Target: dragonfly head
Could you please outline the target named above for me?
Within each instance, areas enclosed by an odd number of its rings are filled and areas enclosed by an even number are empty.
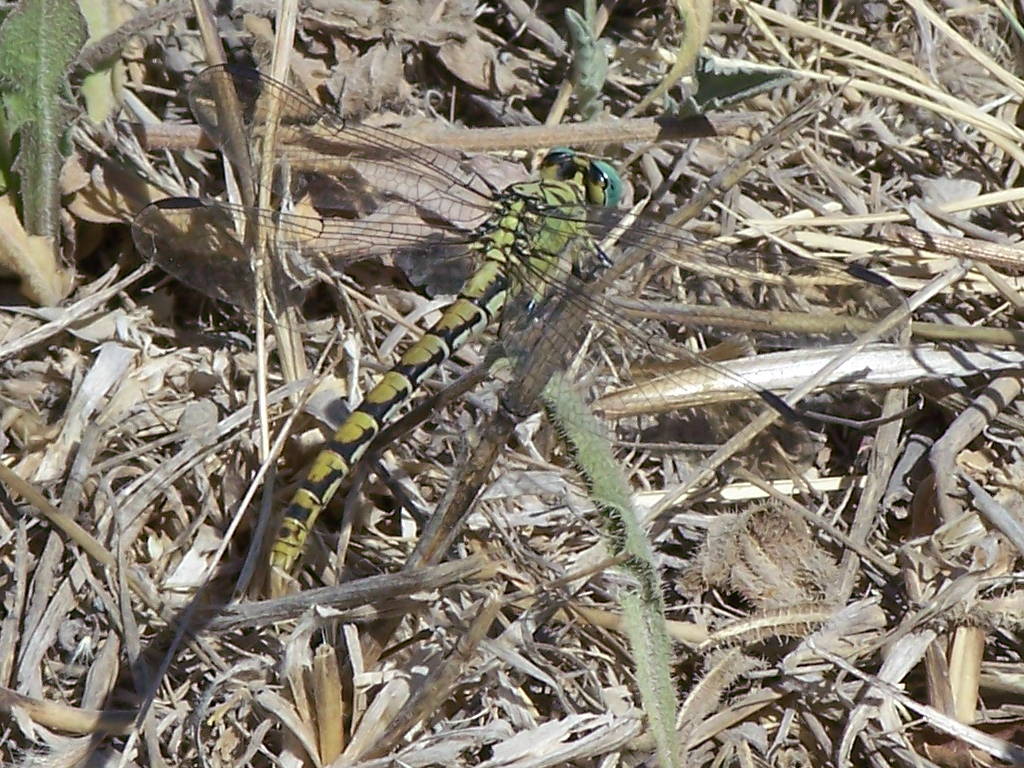
[[[556,147],[549,151],[540,165],[540,176],[545,179],[563,181],[579,185],[583,190],[589,203],[613,208],[617,206],[622,196],[622,179],[610,164],[604,161],[587,158],[568,148]]]

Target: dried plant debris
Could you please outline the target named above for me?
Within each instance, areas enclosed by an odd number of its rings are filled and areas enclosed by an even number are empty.
[[[769,610],[810,602],[835,600],[836,596],[831,594],[838,586],[840,571],[834,558],[815,541],[806,523],[787,508],[779,505],[758,505],[742,512],[719,514],[709,525],[706,539],[692,566],[705,588],[714,587],[734,592],[756,609]]]
[[[7,269],[15,274],[0,311],[0,478],[5,492],[0,520],[0,765],[765,765],[1022,765],[1024,422],[1022,399],[1021,101],[1019,3],[616,3],[564,17],[565,3],[303,2],[283,70],[293,91],[346,119],[342,157],[329,157],[322,122],[290,113],[274,134],[264,105],[211,138],[200,131],[187,89],[215,53],[270,74],[281,5],[244,1],[212,8],[213,24],[195,23],[193,3],[161,2],[95,19],[60,104],[107,120],[75,120],[54,195],[46,259],[25,260],[25,213],[7,153],[0,159]],[[564,291],[573,301],[518,301],[520,315],[465,346],[424,379],[421,395],[358,464],[316,526],[287,595],[267,599],[267,554],[283,508],[329,433],[445,307],[468,267],[450,259],[452,233],[479,224],[471,205],[527,178],[552,146],[587,150],[607,160],[623,178],[622,202],[591,223],[610,262],[562,275],[573,286],[600,272],[604,294]],[[540,335],[602,415],[648,533],[672,648],[636,663],[621,598],[630,584],[602,536],[599,514],[549,424],[537,414],[517,414],[485,465],[480,456],[523,376],[502,375],[488,355],[516,331]],[[236,227],[193,238],[193,279],[181,283],[136,249],[129,224],[146,205],[166,196],[235,203]],[[267,323],[258,325],[245,211],[272,133],[276,178],[264,191],[271,271],[289,287],[266,289]],[[640,689],[656,676],[679,708],[654,724]],[[841,355],[834,377],[787,406],[776,401]],[[423,144],[419,154],[380,150],[381,126]],[[679,13],[710,13],[704,40],[690,39]],[[389,180],[366,168],[420,157]],[[727,106],[696,123],[682,111],[700,103]],[[468,182],[439,195],[417,194],[442,178]],[[353,139],[368,125],[377,156]],[[763,279],[751,283],[734,267],[758,268]],[[698,78],[681,64],[701,56]]]

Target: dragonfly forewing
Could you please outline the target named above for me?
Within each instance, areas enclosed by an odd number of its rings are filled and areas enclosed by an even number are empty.
[[[490,198],[494,189],[461,158],[388,131],[345,120],[291,88],[250,69],[227,65],[207,68],[189,86],[189,103],[198,122],[218,146],[227,149],[233,147],[232,135],[234,115],[225,115],[219,105],[224,87],[232,86],[239,102],[241,128],[248,139],[246,147],[258,147],[267,118],[267,104],[272,100],[280,105],[276,153],[280,172],[275,180],[275,194],[282,195],[287,191],[294,200],[308,199],[311,204],[331,215],[366,215],[371,208],[396,199],[407,201],[433,216],[462,226],[475,226],[491,211]],[[253,159],[247,156],[238,160],[253,165]]]

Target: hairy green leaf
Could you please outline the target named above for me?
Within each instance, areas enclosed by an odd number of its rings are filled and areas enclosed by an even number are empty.
[[[14,169],[20,174],[25,227],[30,234],[55,236],[59,229],[59,174],[63,158],[62,151],[73,112],[67,93],[67,74],[86,37],[84,21],[76,4],[70,0],[23,0],[0,27],[0,92],[6,112],[9,132],[20,134],[20,148]]]
[[[551,377],[542,395],[546,412],[566,446],[602,519],[603,528],[613,554],[624,557],[622,569],[632,582],[619,596],[624,622],[636,668],[637,681],[649,726],[658,748],[660,766],[672,768],[680,765],[681,748],[675,726],[677,704],[672,678],[672,649],[665,617],[665,609],[660,576],[649,541],[632,505],[632,496],[624,473],[612,454],[611,447],[600,425],[567,378],[560,372]]]

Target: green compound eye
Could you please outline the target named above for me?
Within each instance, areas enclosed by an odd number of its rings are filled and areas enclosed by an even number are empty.
[[[592,160],[589,165],[588,172],[588,195],[593,203],[613,208],[617,206],[622,199],[623,185],[620,175],[609,163],[599,160]]]

